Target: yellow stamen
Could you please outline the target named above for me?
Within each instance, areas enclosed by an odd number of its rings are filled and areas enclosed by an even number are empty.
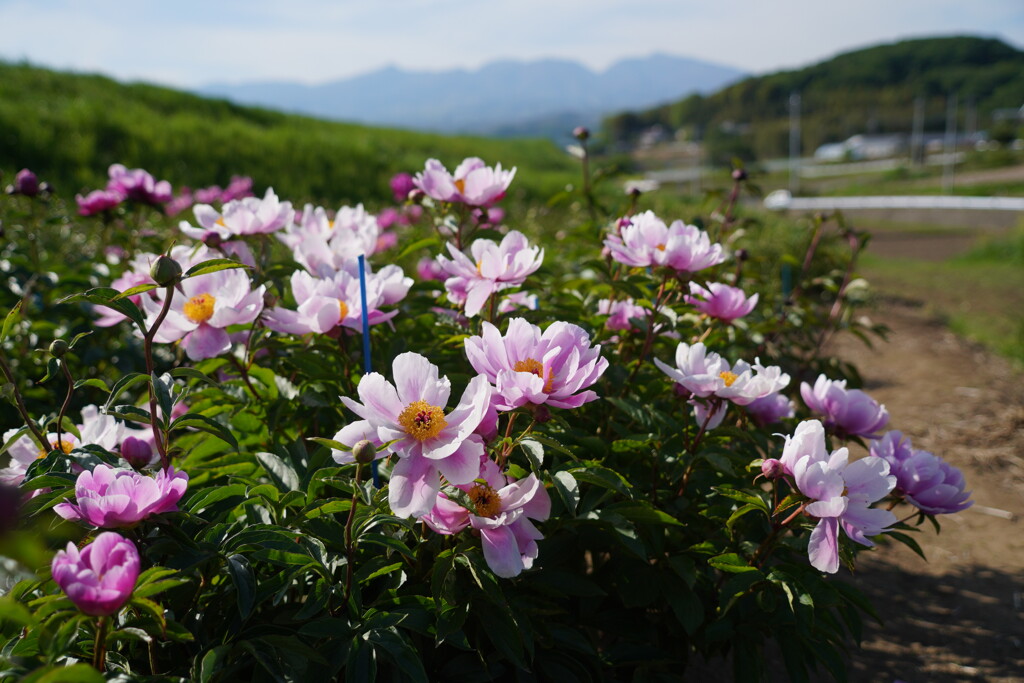
[[[329,220],[328,223],[329,228],[332,229],[335,227],[335,221],[333,220]]]
[[[347,305],[344,301],[339,300],[340,322],[347,318],[349,313],[349,309]]]
[[[185,316],[195,323],[199,324],[208,321],[213,315],[216,298],[207,292],[193,297],[186,302],[183,307],[183,312]]]
[[[665,251],[666,249],[666,245],[664,244],[658,244],[657,246],[656,244],[656,249],[660,251]]]
[[[738,377],[736,374],[728,371],[722,371],[719,376],[723,379],[726,387],[731,387]]]
[[[477,483],[472,487],[468,493],[470,499],[473,503],[478,516],[492,518],[496,517],[500,511],[501,501],[500,497],[497,492],[486,483]]]
[[[66,454],[70,454],[74,447],[73,443],[63,439],[58,442],[50,442],[51,450],[60,450]],[[40,449],[37,459],[41,459],[48,455],[48,451]]]
[[[517,372],[525,372],[533,374],[545,380],[543,391],[547,393],[551,393],[553,389],[553,378],[549,369],[546,378],[543,365],[535,359],[530,358],[514,363],[513,370]]]
[[[223,217],[219,217],[215,222],[216,225],[219,225],[223,227],[227,227]]]
[[[399,416],[398,423],[405,429],[406,433],[422,442],[435,437],[447,426],[442,407],[429,405],[423,399],[414,402],[406,407]]]
[[[460,194],[465,192],[465,179],[458,179],[454,181],[454,184]]]
[[[478,274],[478,275],[482,277],[482,261],[477,261],[476,266],[476,270]]]

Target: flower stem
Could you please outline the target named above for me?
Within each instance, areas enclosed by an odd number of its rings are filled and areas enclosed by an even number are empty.
[[[2,352],[0,352],[0,369],[7,381],[11,386],[17,409],[20,415],[24,421],[43,452],[49,452],[50,446],[45,437],[38,427],[29,415],[20,392],[18,391],[14,376]]]
[[[362,469],[362,463],[357,463],[354,483],[354,487],[349,514],[346,523],[345,527],[346,571],[346,580],[344,596],[344,601],[347,605],[351,594],[352,580],[353,576],[354,550],[354,544],[352,538],[352,531],[359,495],[359,491],[360,477]]]
[[[92,665],[102,674],[105,670],[106,644],[106,638],[109,622],[108,616],[98,616],[97,621],[96,632]]]
[[[63,437],[63,420],[71,400],[74,388],[74,381],[69,369],[68,365],[65,359],[58,359],[58,363],[60,363],[68,384],[66,396],[58,414],[56,431],[57,437],[57,448],[63,450],[62,435]]]
[[[170,465],[165,440],[157,421],[157,405],[156,392],[152,383],[155,367],[153,359],[152,346],[153,340],[158,329],[166,317],[169,311],[174,292],[174,286],[169,284],[166,288],[166,296],[161,311],[149,329],[144,331],[144,350],[147,372],[150,377],[149,392],[149,402],[151,426],[154,436],[154,442],[160,455],[162,468],[166,470]],[[163,418],[170,421],[169,414]]]

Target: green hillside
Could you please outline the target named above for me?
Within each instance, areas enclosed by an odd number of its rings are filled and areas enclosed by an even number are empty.
[[[107,167],[114,162],[145,169],[175,185],[225,184],[233,173],[253,176],[257,188],[273,185],[281,197],[327,203],[388,198],[388,178],[397,171],[416,172],[433,156],[451,166],[467,156],[480,156],[488,162],[523,168],[514,188],[532,197],[547,197],[576,175],[576,165],[550,142],[543,140],[504,141],[464,137],[451,137],[330,122],[246,107],[145,84],[123,84],[101,76],[63,73],[30,66],[0,63],[0,167],[8,181],[20,167],[30,167],[65,196],[105,185]]]
[[[994,38],[951,37],[909,40],[846,53],[807,68],[748,78],[707,97],[696,95],[646,112],[618,114],[605,120],[603,130],[612,142],[631,141],[643,130],[657,123],[672,130],[684,129],[721,150],[764,159],[788,154],[790,94],[801,93],[802,149],[806,155],[823,143],[840,141],[859,133],[891,133],[911,131],[915,97],[925,98],[925,131],[941,131],[945,128],[947,95],[956,94],[959,99],[959,131],[967,130],[972,106],[978,129],[991,129],[993,110],[1024,105],[1024,53]]]

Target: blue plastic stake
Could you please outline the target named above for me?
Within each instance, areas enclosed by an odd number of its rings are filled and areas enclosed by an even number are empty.
[[[363,353],[364,359],[364,374],[372,373],[372,365],[370,353],[370,337],[368,317],[367,290],[366,286],[365,263],[365,255],[358,256],[358,263],[360,286]],[[378,471],[378,463],[376,459],[372,463],[372,477],[375,488],[381,488],[381,484]]]

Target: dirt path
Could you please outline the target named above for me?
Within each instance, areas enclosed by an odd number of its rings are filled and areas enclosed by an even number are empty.
[[[890,340],[870,350],[853,337],[838,341],[835,351],[859,366],[870,394],[889,407],[891,426],[909,436],[915,447],[932,451],[962,469],[973,492],[974,507],[957,515],[940,517],[942,532],[938,535],[929,527],[916,536],[927,557],[927,562],[899,544],[862,554],[855,580],[877,607],[885,625],[867,624],[862,648],[851,653],[851,681],[902,681],[909,683],[956,681],[1024,682],[1024,376],[1013,371],[1007,362],[963,341],[926,316],[921,303],[886,299],[871,316],[892,328]]]

